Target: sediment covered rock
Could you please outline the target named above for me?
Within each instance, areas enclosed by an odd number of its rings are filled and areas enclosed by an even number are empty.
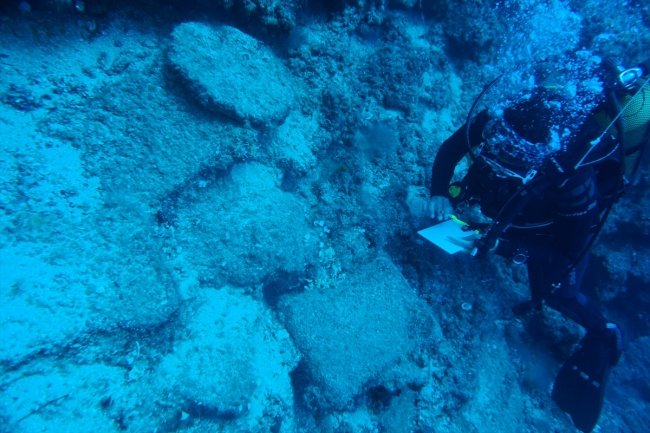
[[[284,119],[293,103],[294,94],[293,85],[289,72],[271,50],[255,39],[233,27],[227,26],[215,27],[200,23],[190,22],[181,24],[174,29],[168,55],[168,59],[173,69],[178,73],[197,100],[206,108],[243,122],[249,121],[256,124],[274,123]]]
[[[220,184],[206,186],[193,203],[180,210],[178,217],[179,243],[185,251],[191,252],[189,259],[196,267],[201,280],[217,284],[224,282],[244,287],[259,284],[267,276],[281,270],[288,272],[302,272],[308,264],[313,262],[317,253],[317,238],[307,223],[304,204],[296,197],[279,189],[281,177],[278,171],[257,163],[236,164]]]
[[[286,320],[286,326],[298,347],[304,354],[307,367],[319,389],[322,400],[319,404],[339,409],[350,408],[355,397],[363,391],[365,386],[384,371],[393,367],[412,351],[429,338],[434,322],[426,307],[392,262],[386,258],[379,258],[354,272],[334,282],[328,287],[314,288],[299,294],[286,296],[280,305]]]
[[[199,307],[193,312],[184,338],[175,345],[173,352],[165,356],[160,367],[160,376],[168,379],[169,395],[173,395],[176,403],[192,416],[228,420],[234,431],[268,431],[268,424],[276,425],[277,432],[283,424],[286,429],[292,422],[293,393],[289,374],[298,362],[299,355],[285,329],[280,326],[261,302],[256,301],[232,288],[225,287],[218,290],[207,289]],[[280,427],[275,420],[280,419]]]

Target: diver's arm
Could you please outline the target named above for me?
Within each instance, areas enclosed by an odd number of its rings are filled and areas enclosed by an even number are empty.
[[[439,196],[448,197],[448,187],[456,166],[461,159],[468,153],[467,132],[466,123],[454,133],[454,134],[444,141],[437,153],[433,164],[430,188],[430,193],[432,197]],[[487,120],[487,113],[484,111],[477,115],[470,128],[470,141],[472,146],[476,146],[480,141],[483,128]]]
[[[430,189],[430,198],[427,205],[427,209],[430,217],[435,220],[442,221],[448,219],[453,212],[453,207],[449,199],[449,184],[454,172],[455,167],[467,152],[466,138],[466,129],[464,125],[458,130],[442,144],[435,158],[432,170]]]
[[[463,126],[457,130],[454,134],[444,141],[437,153],[433,164],[431,177],[430,192],[431,196],[440,196],[447,197],[449,184],[454,172],[455,167],[467,152],[466,135],[466,128]]]

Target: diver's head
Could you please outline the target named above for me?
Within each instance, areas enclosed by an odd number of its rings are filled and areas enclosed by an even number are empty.
[[[560,102],[555,100],[546,91],[538,90],[524,97],[502,111],[493,114],[483,130],[484,147],[483,152],[485,156],[506,169],[523,175],[530,170],[538,168],[548,157],[561,149],[563,136],[566,132],[562,125],[568,119],[562,119],[562,113],[557,110]]]
[[[488,85],[474,103],[469,116],[468,125],[472,123],[475,114],[486,111],[489,119],[483,130],[483,143],[479,154],[503,174],[524,176],[531,171],[538,170],[550,156],[559,152],[571,152],[579,138],[586,120],[604,100],[604,88],[600,73],[600,60],[584,51],[573,55],[531,64],[519,70],[514,70],[504,73]]]

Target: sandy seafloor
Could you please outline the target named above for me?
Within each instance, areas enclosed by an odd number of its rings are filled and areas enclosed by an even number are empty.
[[[88,1],[85,10],[74,12],[71,2],[24,2],[4,2],[0,19],[0,432],[459,432],[574,432],[570,421],[549,398],[553,377],[581,334],[580,328],[549,310],[524,319],[514,317],[510,307],[528,297],[525,270],[503,260],[448,256],[419,240],[415,232],[431,223],[421,217],[417,197],[427,185],[430,164],[440,143],[462,123],[475,95],[496,72],[567,49],[610,53],[631,64],[650,56],[649,13],[646,2],[602,1],[442,2],[213,2],[179,2],[171,6],[144,1],[129,5]],[[625,354],[612,375],[598,432],[650,432],[648,244],[650,240],[647,167],[642,169],[640,181],[618,204],[596,244],[588,283],[611,319],[620,323],[628,336]]]

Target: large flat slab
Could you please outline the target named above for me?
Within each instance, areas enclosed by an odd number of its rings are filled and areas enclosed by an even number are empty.
[[[305,356],[305,361],[324,398],[324,404],[337,409],[349,408],[357,395],[363,391],[366,384],[386,370],[394,366],[428,337],[433,323],[425,303],[420,300],[396,267],[388,258],[379,258],[337,281],[330,287],[308,290],[302,293],[285,297],[281,306],[286,326],[298,347]]]
[[[214,26],[193,22],[179,24],[173,31],[168,54],[168,59],[173,69],[177,71],[195,98],[207,108],[240,121],[249,121],[255,124],[277,123],[287,115],[293,103],[294,91],[290,73],[269,48],[254,38],[231,26]]]

